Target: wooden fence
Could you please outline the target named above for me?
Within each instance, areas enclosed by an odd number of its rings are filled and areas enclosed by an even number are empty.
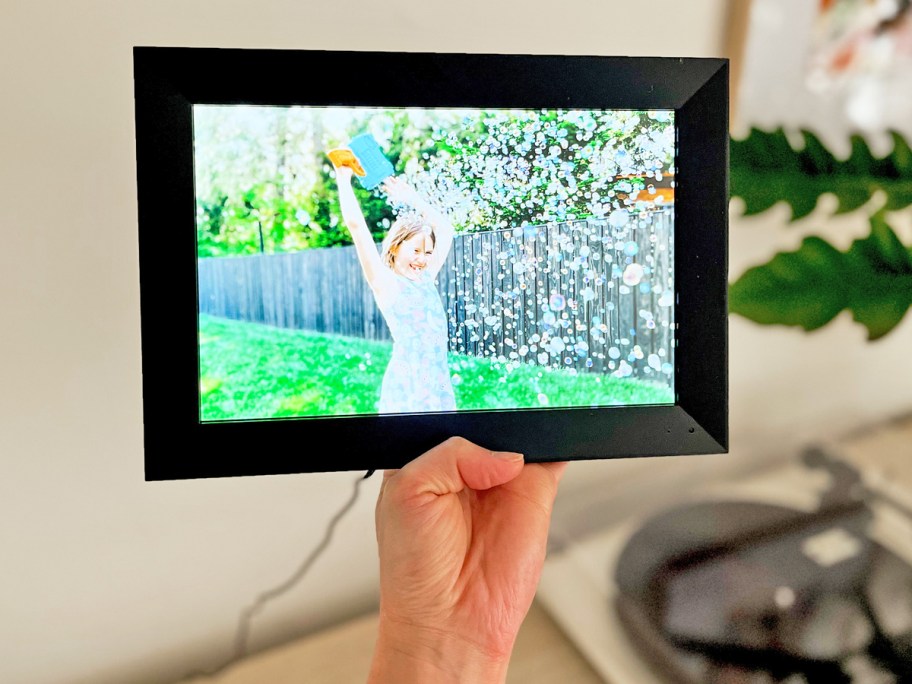
[[[619,219],[581,221],[459,235],[437,282],[449,320],[450,350],[470,355],[498,358],[502,363],[532,363],[647,378],[670,384],[674,345],[673,294],[673,210],[668,208]],[[200,312],[235,319],[377,340],[390,340],[389,332],[363,276],[353,247],[339,247],[286,254],[200,259],[198,273]]]

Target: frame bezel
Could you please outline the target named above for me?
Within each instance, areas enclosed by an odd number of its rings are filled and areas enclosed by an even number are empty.
[[[145,480],[397,468],[449,436],[458,435],[493,449],[523,452],[528,462],[728,452],[727,270],[728,192],[728,60],[722,59],[260,50],[135,47],[134,56],[145,465]],[[675,405],[507,410],[385,416],[376,415],[200,423],[198,315],[197,272],[192,116],[193,104],[515,108],[674,109],[677,131],[675,219]],[[288,88],[296,73],[307,87]],[[383,78],[354,78],[354,74],[383,74]],[[161,240],[161,226],[169,226],[169,240]]]

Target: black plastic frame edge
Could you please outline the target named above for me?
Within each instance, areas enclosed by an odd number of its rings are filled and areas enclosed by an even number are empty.
[[[145,480],[397,468],[451,435],[459,435],[493,449],[522,451],[529,462],[537,461],[717,453],[728,451],[727,287],[728,177],[728,61],[723,59],[333,52],[135,47],[134,54],[145,459]],[[637,109],[675,109],[678,136],[675,236],[675,247],[677,336],[674,405],[478,412],[200,423],[197,312],[196,283],[195,207],[192,148],[192,104],[229,104]],[[363,79],[354,90],[329,77],[330,67],[363,70],[366,62],[373,73],[393,73],[393,80]],[[307,100],[287,89],[288,72],[307,75]],[[180,250],[175,254],[173,237],[158,239],[165,230],[180,233]]]

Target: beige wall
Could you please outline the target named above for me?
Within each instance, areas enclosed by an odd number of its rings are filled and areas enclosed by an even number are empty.
[[[142,45],[711,56],[720,53],[722,14],[719,0],[656,0],[646,11],[628,2],[424,2],[305,3],[286,0],[80,0],[3,0],[0,10],[0,321],[0,681],[33,684],[49,682],[165,682],[195,668],[216,665],[229,651],[238,612],[258,591],[282,581],[319,539],[326,521],[349,495],[353,473],[145,484],[142,479],[142,418],[131,47]],[[847,321],[809,337],[732,322],[732,418],[737,442],[767,433],[826,430],[912,404],[912,383],[902,381],[912,326],[870,347]],[[378,481],[374,479],[305,584],[257,618],[251,643],[257,649],[370,608],[377,598],[372,509]],[[771,252],[776,239],[791,245],[799,232],[735,225],[732,265],[740,267]],[[587,463],[569,473],[566,492],[594,478],[614,481],[620,464]],[[663,468],[658,461],[638,464],[640,468]],[[775,212],[757,221],[776,225]]]

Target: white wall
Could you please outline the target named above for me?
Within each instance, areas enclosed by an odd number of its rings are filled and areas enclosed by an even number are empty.
[[[284,0],[80,0],[2,0],[0,14],[0,320],[0,681],[33,684],[49,682],[169,682],[191,669],[215,665],[229,652],[238,611],[259,591],[283,580],[320,538],[326,521],[348,496],[354,473],[161,483],[143,483],[139,292],[135,190],[131,47],[140,45],[711,56],[721,49],[721,0],[655,1],[647,9],[619,1],[413,3],[400,0],[311,4]],[[732,321],[732,417],[735,434],[753,437],[767,430],[826,429],[912,404],[912,384],[900,379],[912,332],[910,324],[878,345],[864,345],[860,330],[844,321],[811,337]],[[378,480],[367,482],[357,507],[339,527],[334,543],[297,591],[263,613],[255,623],[252,644],[257,649],[371,608],[377,597],[372,511]],[[734,225],[732,270],[772,253],[775,240],[794,242],[799,232]],[[588,462],[569,473],[566,492],[596,477],[611,482],[625,465]],[[843,391],[820,396],[817,383],[835,376]],[[774,211],[757,222],[777,224]],[[636,467],[664,468],[665,459]]]

